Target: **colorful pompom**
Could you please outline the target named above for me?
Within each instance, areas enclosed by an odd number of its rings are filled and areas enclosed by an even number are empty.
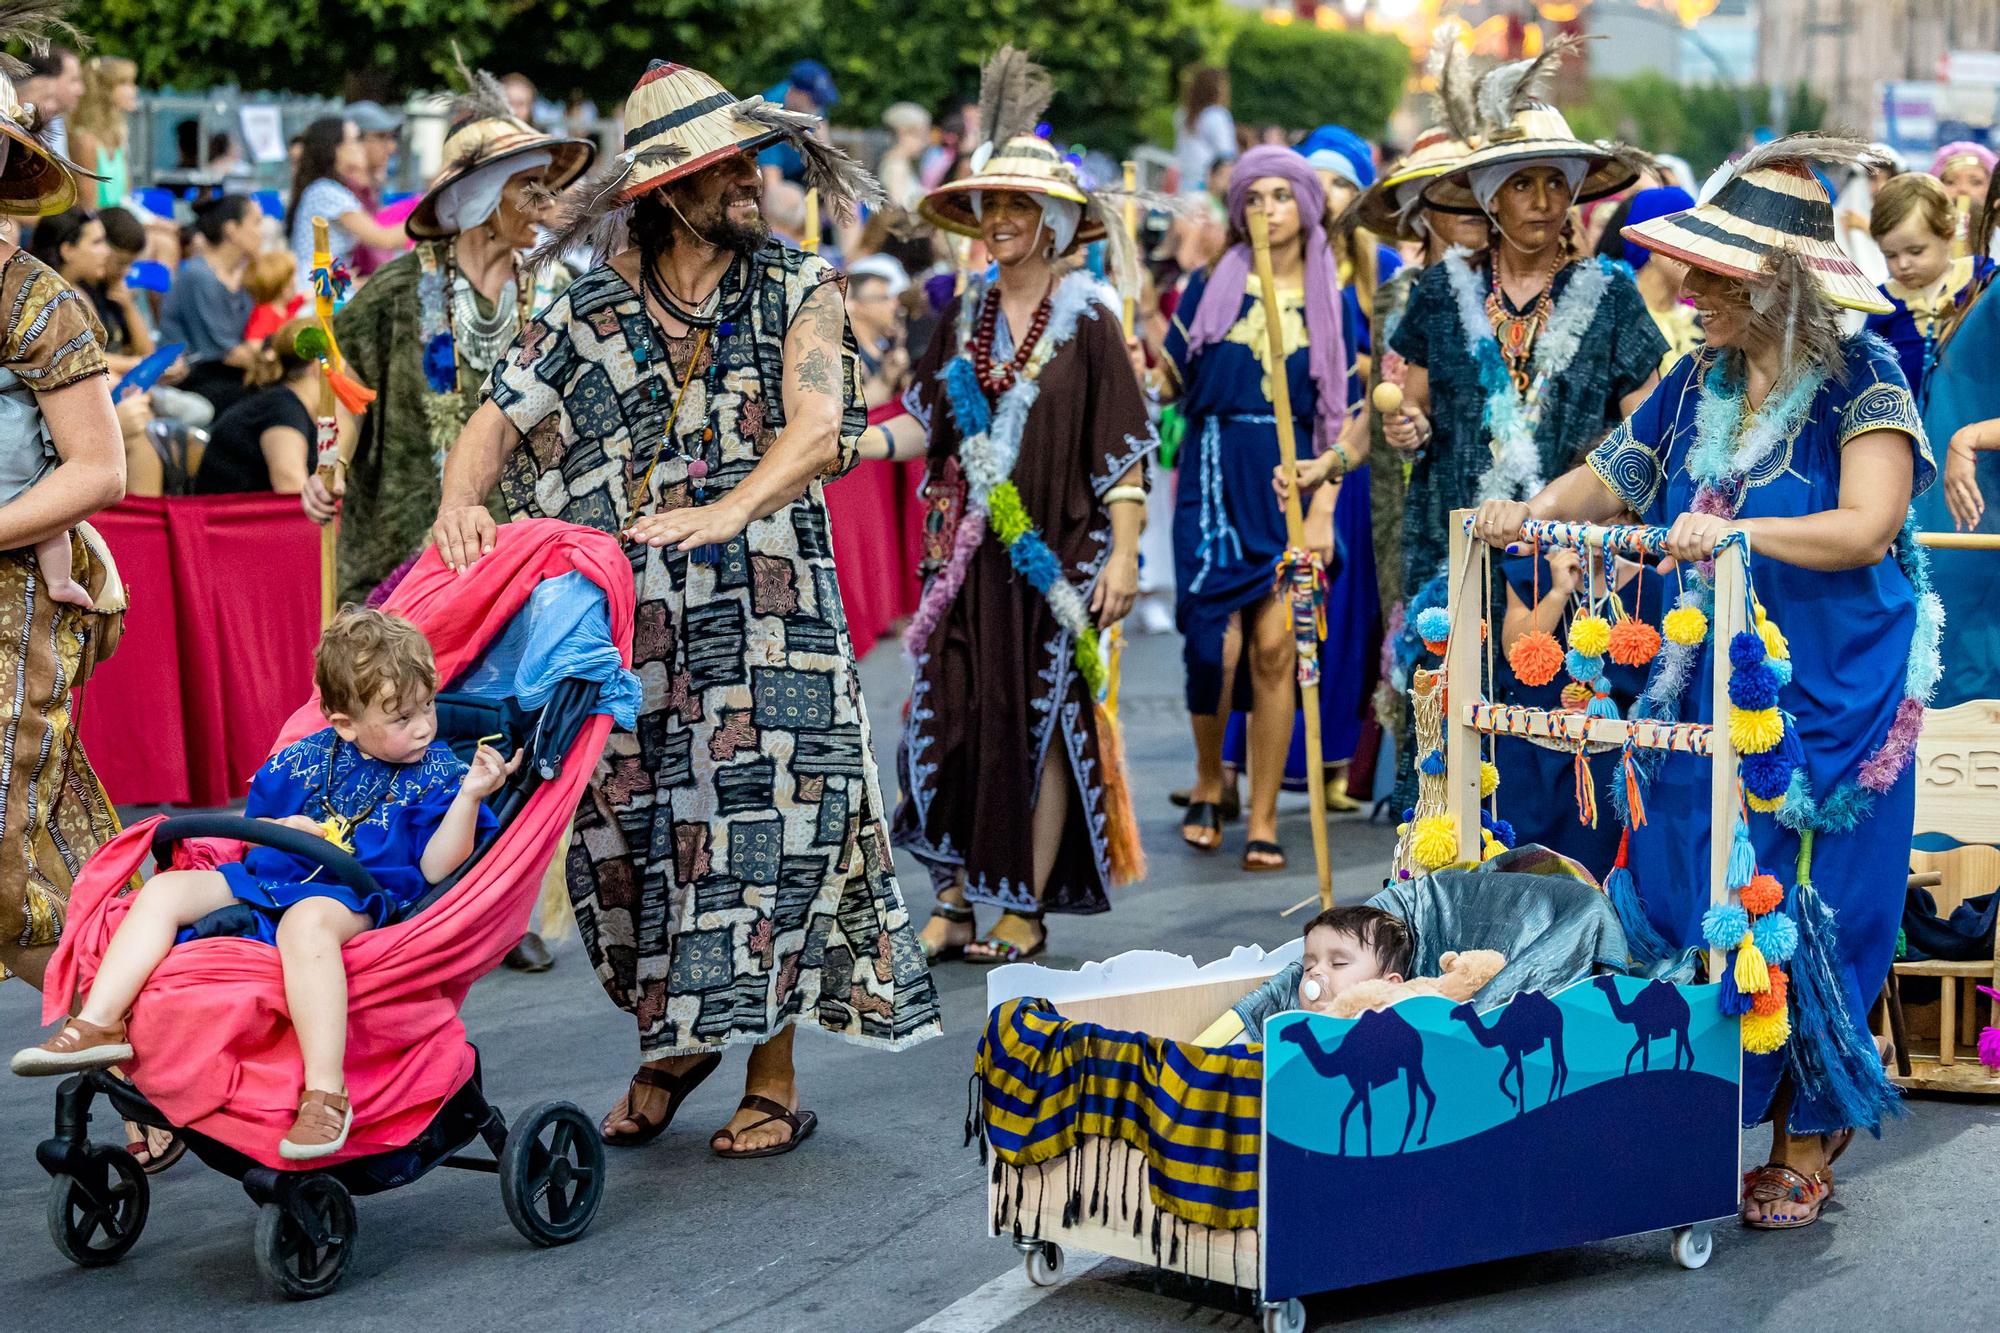
[[[1425,753],[1419,761],[1419,771],[1424,774],[1434,776],[1441,775],[1446,772],[1447,764],[1442,750],[1434,749]]]
[[[1417,864],[1427,870],[1435,870],[1453,863],[1458,856],[1458,834],[1455,821],[1450,815],[1432,815],[1416,820],[1411,829],[1411,854]]]
[[[293,339],[294,351],[299,358],[307,360],[316,360],[327,356],[329,346],[325,333],[316,324],[300,330]]]
[[[1754,918],[1764,916],[1774,911],[1781,905],[1784,895],[1783,886],[1777,878],[1767,873],[1755,873],[1740,890],[1739,901],[1747,913]]]
[[[1767,990],[1770,984],[1768,966],[1752,935],[1747,931],[1739,943],[1734,964],[1734,975],[1738,989],[1747,993],[1754,994]]]
[[[1775,966],[1769,969],[1770,984],[1767,990],[1753,997],[1751,1007],[1753,1013],[1764,1016],[1773,1016],[1783,1014],[1787,1008],[1788,988],[1788,978],[1784,970]]]
[[[1511,823],[1504,819],[1488,817],[1483,821],[1495,839],[1510,848],[1517,844],[1517,833]]]
[[[1753,998],[1742,993],[1736,988],[1732,971],[1725,966],[1721,972],[1718,984],[1718,1007],[1725,1017],[1736,1017],[1749,1013],[1753,1006]]]
[[[1769,655],[1774,659],[1789,660],[1789,650],[1786,638],[1775,622],[1768,617],[1760,603],[1755,612],[1756,632],[1763,642]]]
[[[1500,784],[1500,775],[1496,765],[1490,761],[1482,761],[1480,768],[1480,794],[1482,798],[1490,797],[1497,789]]]
[[[1742,756],[1739,770],[1746,792],[1750,795],[1767,799],[1781,799],[1789,786],[1795,764],[1782,746],[1763,753]]]
[[[1484,842],[1481,857],[1482,862],[1489,861],[1505,854],[1510,849],[1490,836]]]
[[[1611,626],[1604,617],[1592,614],[1578,615],[1572,620],[1567,637],[1569,647],[1579,653],[1589,657],[1602,657],[1610,646]]]
[[[1748,913],[1741,907],[1731,902],[1710,907],[1704,914],[1701,923],[1703,939],[1711,949],[1729,949],[1735,947],[1749,931]]]
[[[1774,707],[1777,703],[1780,686],[1776,675],[1764,660],[1733,674],[1729,686],[1730,701],[1737,707],[1756,710]]]
[[[1745,631],[1732,635],[1729,653],[1731,664],[1736,671],[1743,671],[1764,661],[1768,652],[1762,640],[1756,633]]]
[[[1518,679],[1525,685],[1536,687],[1545,685],[1554,680],[1564,661],[1564,652],[1551,633],[1543,630],[1532,630],[1515,641],[1507,653],[1508,662]]]
[[[1759,754],[1777,747],[1785,730],[1779,709],[1774,707],[1764,709],[1733,708],[1730,713],[1729,732],[1731,743],[1740,753]]]
[[[1758,920],[1753,926],[1751,932],[1754,942],[1770,964],[1775,976],[1777,965],[1789,962],[1796,951],[1798,944],[1798,928],[1791,918],[1781,913],[1773,913]]]
[[[1675,643],[1686,645],[1698,645],[1706,639],[1708,631],[1708,616],[1697,606],[1681,606],[1669,611],[1663,620],[1663,627],[1666,638]]]
[[[1588,682],[1596,680],[1603,672],[1603,657],[1586,655],[1571,647],[1565,655],[1564,663],[1566,672],[1577,681]]]
[[[1744,1016],[1741,1021],[1741,1043],[1745,1051],[1755,1054],[1771,1054],[1782,1048],[1790,1036],[1791,1027],[1788,1013],[1783,1010],[1769,1014],[1754,1012],[1754,1001],[1753,1012]]]
[[[1587,708],[1594,695],[1592,688],[1580,681],[1573,680],[1562,688],[1561,703],[1564,708],[1574,711],[1582,711]]]
[[[1649,623],[1636,617],[1626,617],[1611,628],[1608,644],[1608,655],[1616,664],[1633,667],[1646,666],[1657,656],[1662,642],[1660,632]]]
[[[1786,802],[1786,797],[1783,793],[1775,797],[1762,797],[1753,793],[1747,795],[1746,800],[1751,810],[1764,814],[1773,814],[1782,809]]]
[[[1433,605],[1419,613],[1414,620],[1417,635],[1436,651],[1435,645],[1442,645],[1448,638],[1451,626],[1450,614],[1445,607]]]

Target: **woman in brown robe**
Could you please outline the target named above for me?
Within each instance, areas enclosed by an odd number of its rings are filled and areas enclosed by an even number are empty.
[[[1000,270],[994,282],[972,285],[947,309],[913,374],[906,415],[867,433],[863,455],[910,456],[927,447],[931,545],[924,599],[908,637],[917,673],[899,759],[902,793],[894,838],[932,868],[940,902],[922,937],[932,960],[1018,961],[1046,947],[1042,913],[1107,911],[1113,840],[1130,813],[1112,790],[1089,667],[1096,630],[1121,620],[1135,598],[1145,495],[1143,460],[1158,444],[1128,355],[1111,288],[1081,270],[1059,278],[1056,259],[1104,232],[1067,164],[1046,141],[1025,133],[1005,140],[976,175],[945,186],[925,200],[923,213],[940,227],[980,236]],[[987,936],[977,940],[971,903],[996,904],[1005,912]],[[1032,533],[1006,544],[1024,514]]]

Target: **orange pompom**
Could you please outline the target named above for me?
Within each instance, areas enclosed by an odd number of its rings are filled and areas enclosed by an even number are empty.
[[[1784,891],[1780,881],[1768,873],[1759,873],[1752,877],[1739,894],[1739,901],[1744,910],[1753,917],[1765,915],[1777,908],[1783,901]]]
[[[1533,687],[1542,686],[1555,679],[1564,662],[1564,652],[1553,635],[1546,631],[1537,629],[1522,636],[1508,650],[1507,659],[1516,676],[1523,684]]]
[[[1753,996],[1752,1001],[1752,1013],[1769,1016],[1784,1013],[1787,1005],[1788,977],[1783,968],[1773,965],[1769,970],[1770,983],[1768,989]]]
[[[1620,665],[1636,667],[1648,665],[1659,652],[1662,642],[1660,632],[1649,623],[1636,617],[1625,617],[1610,630],[1608,654],[1612,661]]]
[[[1573,680],[1562,687],[1561,702],[1563,708],[1572,711],[1582,711],[1587,707],[1594,695],[1594,691],[1589,685]]]

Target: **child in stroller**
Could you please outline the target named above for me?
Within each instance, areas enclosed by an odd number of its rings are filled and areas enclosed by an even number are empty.
[[[483,803],[519,768],[523,751],[508,760],[482,743],[468,767],[437,736],[435,663],[429,644],[413,624],[376,610],[348,608],[326,628],[315,656],[315,681],[328,727],[284,747],[253,778],[244,814],[325,838],[360,861],[381,888],[366,898],[342,882],[321,879],[319,866],[275,848],[254,848],[245,860],[212,870],[167,870],[149,881],[111,940],[82,1009],[45,1042],[15,1053],[10,1067],[20,1075],[57,1075],[110,1067],[133,1057],[124,1018],[155,968],[177,941],[223,934],[252,935],[278,947],[289,1007],[304,1061],[304,1086],[296,1120],[278,1146],[281,1158],[300,1162],[325,1157],[344,1148],[353,1116],[344,1081],[348,984],[340,951],[355,935],[387,923],[462,865],[497,821]]]

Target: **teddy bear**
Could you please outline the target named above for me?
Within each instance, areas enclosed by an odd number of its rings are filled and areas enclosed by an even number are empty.
[[[1418,977],[1405,980],[1371,979],[1354,985],[1333,999],[1324,1007],[1308,1003],[1305,1007],[1337,1017],[1352,1018],[1366,1011],[1385,1008],[1414,996],[1435,995],[1460,1003],[1470,1000],[1504,968],[1507,958],[1493,950],[1468,950],[1463,952],[1445,952],[1438,960],[1443,973],[1436,977]]]

